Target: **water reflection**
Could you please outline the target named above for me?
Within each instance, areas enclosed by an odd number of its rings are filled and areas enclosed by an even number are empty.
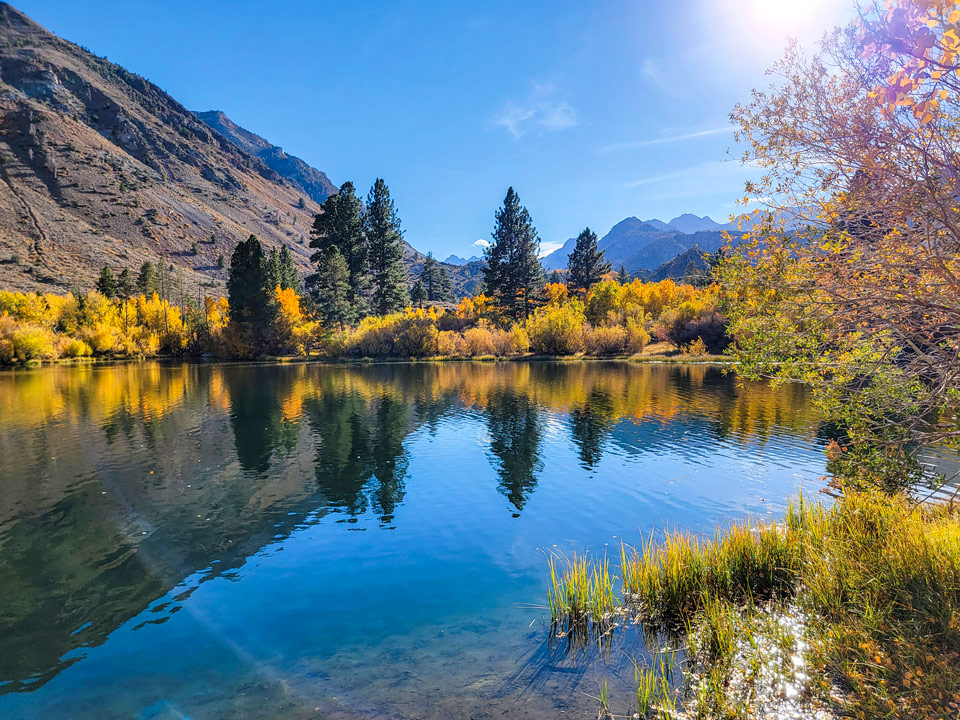
[[[773,482],[767,467],[783,463],[776,479],[785,489],[797,467],[819,469],[815,424],[801,389],[739,388],[731,376],[707,366],[632,366],[617,363],[529,364],[450,363],[366,366],[166,366],[158,364],[63,368],[0,374],[0,695],[44,696],[42,688],[69,667],[93,662],[88,656],[121,626],[172,625],[199,586],[219,578],[243,585],[244,598],[269,589],[253,585],[245,564],[313,527],[373,530],[363,542],[354,534],[322,536],[330,572],[362,598],[364,573],[376,572],[387,584],[382,592],[399,595],[414,571],[391,568],[423,554],[420,581],[436,589],[453,556],[464,574],[455,585],[489,584],[488,590],[445,601],[445,607],[468,618],[483,610],[507,619],[527,592],[539,593],[542,560],[535,549],[563,538],[602,539],[607,515],[625,532],[652,511],[669,518],[683,500],[686,520],[711,521],[717,508],[740,502],[732,487],[753,471],[756,482]],[[664,502],[660,484],[709,466],[716,477]],[[351,600],[370,614],[393,612],[389,622],[405,621],[412,634],[422,621],[413,609],[404,617],[375,598]],[[306,594],[315,572],[296,564],[284,579]],[[311,585],[319,604],[311,612],[336,616],[340,593],[325,595]],[[294,638],[286,645],[270,645],[268,652],[298,666]],[[275,621],[306,622],[291,606],[271,605]],[[498,639],[489,655],[509,664],[517,657],[506,657]],[[346,643],[316,630],[315,644]],[[399,664],[423,660],[409,647]],[[490,620],[499,633],[513,626]]]

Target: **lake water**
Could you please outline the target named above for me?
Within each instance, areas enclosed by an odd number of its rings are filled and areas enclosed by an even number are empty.
[[[600,681],[609,680],[613,706],[628,706],[632,674],[626,659],[644,648],[627,642],[608,655],[566,656],[549,642],[545,621],[547,553],[587,550],[599,555],[668,527],[703,533],[737,518],[778,515],[798,487],[815,494],[824,471],[823,435],[800,387],[740,386],[719,367],[611,363],[450,363],[351,366],[142,364],[53,368],[0,373],[0,717],[94,719],[321,718],[595,718]]]

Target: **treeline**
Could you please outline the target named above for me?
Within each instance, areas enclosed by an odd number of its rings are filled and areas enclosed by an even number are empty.
[[[206,355],[243,358],[271,355],[316,355],[324,357],[458,357],[540,355],[626,356],[641,352],[653,337],[695,354],[720,352],[726,346],[725,321],[718,311],[716,287],[699,288],[673,282],[645,283],[612,274],[593,232],[586,228],[577,239],[564,282],[546,282],[539,260],[539,238],[528,213],[511,187],[497,213],[492,245],[486,250],[482,292],[453,306],[449,277],[430,255],[408,293],[400,223],[386,184],[378,179],[362,204],[349,182],[327,200],[314,222],[310,244],[315,271],[302,282],[287,247],[267,253],[254,235],[236,245],[230,260],[226,297],[188,297],[168,266],[143,263],[135,280],[127,268],[116,274],[104,267],[93,291],[65,295],[0,292],[0,362],[23,362],[61,357],[98,356]]]

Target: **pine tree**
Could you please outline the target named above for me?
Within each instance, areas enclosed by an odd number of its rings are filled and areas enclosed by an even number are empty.
[[[320,269],[321,262],[335,249],[339,252],[348,269],[348,300],[356,315],[365,314],[367,306],[365,292],[368,282],[368,255],[361,213],[361,204],[350,181],[341,186],[338,193],[327,198],[323,206],[323,212],[315,216],[311,236],[310,247],[317,249],[310,259]],[[320,273],[312,278],[312,284],[316,289]]]
[[[197,242],[193,242],[191,248],[191,255],[196,256],[200,255],[199,254],[199,247]]]
[[[417,281],[411,289],[410,293],[411,303],[422,309],[424,302],[428,301],[427,290],[422,279],[418,279]]]
[[[282,289],[293,289],[299,291],[301,287],[301,282],[300,275],[295,266],[292,255],[288,247],[285,244],[280,251],[280,285]]]
[[[551,284],[563,283],[564,282],[563,278],[558,270],[554,269],[550,274],[547,281]]]
[[[630,277],[626,270],[625,265],[621,265],[619,270],[617,279],[620,284],[626,284],[630,282]]]
[[[267,261],[267,269],[268,285],[271,289],[275,288],[300,290],[300,278],[293,261],[292,255],[287,247],[283,246],[278,252],[276,248],[272,250]]]
[[[119,275],[117,285],[117,295],[125,300],[133,294],[134,288],[134,283],[131,272],[129,268],[124,268]]]
[[[157,291],[157,281],[155,269],[153,263],[149,261],[145,261],[141,266],[136,283],[137,290],[143,295],[150,296]]]
[[[436,264],[436,300],[444,302],[451,302],[453,299],[453,295],[450,276],[447,270],[443,265]]]
[[[603,275],[611,271],[611,264],[605,260],[604,252],[598,249],[598,240],[596,234],[586,227],[578,236],[573,252],[568,255],[568,285],[571,289],[585,291],[601,279]]]
[[[263,329],[272,321],[275,310],[268,284],[268,275],[267,262],[260,242],[253,234],[248,239],[238,244],[231,258],[227,287],[230,311],[230,322],[255,334]]]
[[[364,218],[364,228],[367,241],[373,289],[372,298],[372,310],[381,316],[402,309],[406,304],[407,294],[405,290],[406,272],[402,262],[403,258],[403,243],[399,219],[385,182],[378,178],[368,194]]]
[[[225,266],[225,258],[222,252],[218,256],[217,263],[217,267],[222,270]]]
[[[99,277],[95,285],[96,289],[103,295],[108,298],[114,298],[117,293],[117,284],[112,271],[109,266],[105,265],[101,270]]]
[[[527,317],[544,283],[544,273],[538,258],[539,250],[539,238],[526,208],[520,205],[519,198],[511,186],[507,191],[502,208],[496,212],[496,226],[492,235],[494,243],[485,250],[486,266],[483,270],[486,288],[514,318]]]
[[[312,279],[315,286],[314,299],[317,310],[324,323],[329,326],[338,325],[341,329],[356,320],[356,311],[349,298],[349,267],[337,248],[333,248],[320,257],[317,274]]]
[[[424,283],[427,294],[427,300],[434,301],[438,299],[437,294],[438,284],[437,267],[437,263],[432,254],[428,252],[421,270],[420,276],[420,280]]]

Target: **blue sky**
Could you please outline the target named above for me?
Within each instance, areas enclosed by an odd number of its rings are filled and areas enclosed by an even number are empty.
[[[747,99],[751,88],[765,85],[764,69],[779,55],[788,33],[809,44],[826,28],[852,15],[845,0],[653,0],[452,3],[448,1],[335,3],[300,0],[281,2],[145,0],[122,4],[81,0],[21,0],[13,4],[51,30],[150,79],[192,110],[221,109],[235,121],[326,172],[337,185],[349,179],[365,192],[377,176],[385,178],[395,199],[408,242],[438,256],[479,252],[474,242],[489,239],[495,210],[512,184],[531,213],[546,251],[589,225],[601,234],[629,215],[667,220],[687,211],[725,221],[750,171],[739,166],[727,117],[735,102]]]

